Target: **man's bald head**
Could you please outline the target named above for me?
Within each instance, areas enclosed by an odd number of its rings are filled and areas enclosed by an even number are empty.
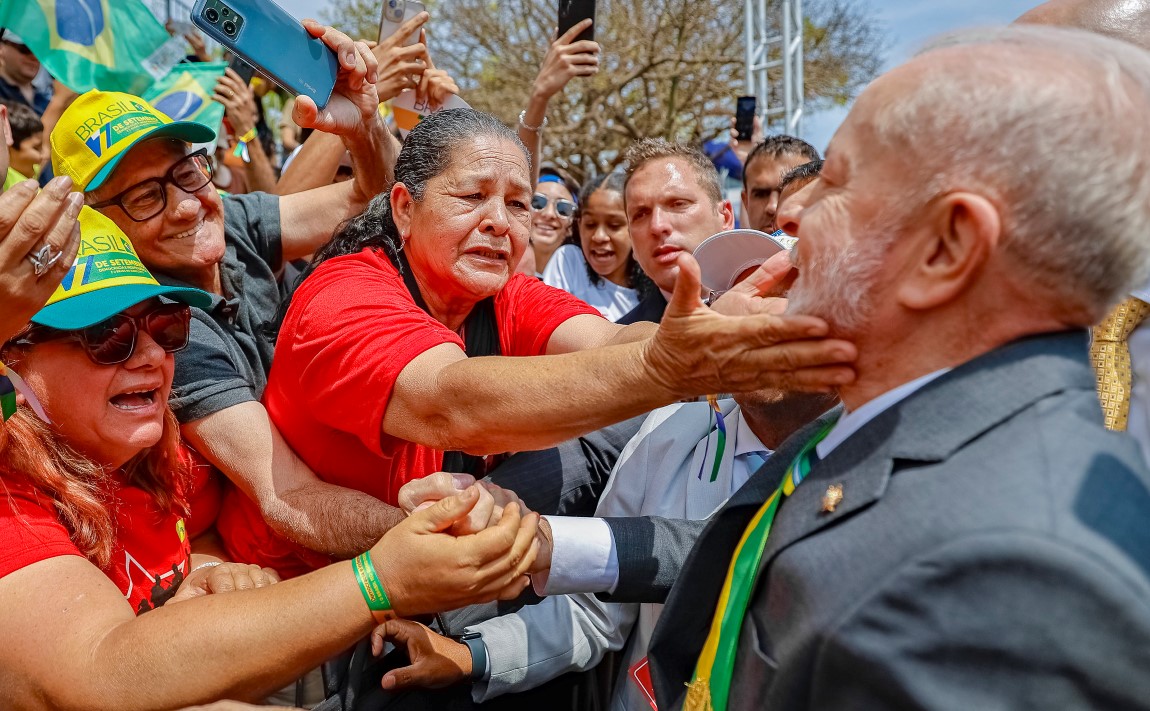
[[[1150,51],[1150,0],[1051,0],[1030,10],[1018,19],[1018,23],[1049,25],[1076,28],[1093,32],[1131,43]]]

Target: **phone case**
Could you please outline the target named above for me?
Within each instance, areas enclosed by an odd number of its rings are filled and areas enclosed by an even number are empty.
[[[410,20],[421,12],[425,11],[425,7],[422,3],[411,0],[384,0],[383,10],[381,14],[381,21],[378,41],[382,42],[397,32],[400,26]],[[402,21],[397,21],[388,18],[389,8],[394,3],[397,9],[402,9]],[[408,46],[418,43],[419,34],[418,30],[405,39],[402,46]]]
[[[311,37],[297,19],[270,0],[196,0],[191,15],[192,22],[209,36],[241,57],[265,76],[294,94],[310,96],[319,108],[325,107],[334,88],[339,68],[337,57],[320,39]],[[222,4],[241,17],[242,21],[234,37],[229,37],[216,25],[209,22],[203,14],[210,1],[215,6]]]
[[[558,35],[561,36],[581,21],[588,18],[594,20],[596,13],[596,0],[559,0],[558,9]],[[594,25],[577,35],[576,41],[587,40],[594,41]]]

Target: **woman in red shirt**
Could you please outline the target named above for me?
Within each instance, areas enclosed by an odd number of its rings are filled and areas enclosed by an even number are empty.
[[[396,182],[320,251],[294,295],[280,332],[264,400],[270,416],[289,445],[323,482],[310,497],[295,497],[311,526],[344,533],[349,540],[373,539],[403,515],[392,507],[386,524],[364,500],[395,506],[401,485],[442,469],[483,474],[484,464],[455,454],[445,466],[445,451],[479,455],[541,449],[688,397],[757,388],[777,375],[841,360],[833,343],[778,343],[819,336],[826,324],[804,317],[722,316],[701,304],[697,263],[682,254],[680,283],[662,324],[615,325],[579,299],[514,271],[528,245],[533,191],[526,149],[513,132],[493,117],[467,108],[429,114],[410,132],[395,165]],[[287,578],[328,562],[330,558],[289,542],[263,521],[258,505],[237,491],[228,495],[218,526],[233,557],[272,566]],[[367,494],[337,503],[335,488]],[[286,472],[275,486],[295,487]],[[834,375],[831,368],[806,375]]]
[[[190,304],[210,303],[203,291],[160,286],[140,263],[130,243],[110,220],[86,208],[80,219],[82,240],[76,261],[49,302],[15,335],[0,333],[0,356],[7,372],[22,374],[24,402],[0,426],[0,644],[0,709],[142,709],[179,707],[224,698],[260,699],[363,637],[391,610],[401,615],[426,614],[473,602],[516,596],[528,583],[523,573],[534,558],[535,514],[521,517],[514,506],[504,511],[495,529],[460,538],[438,533],[465,517],[480,499],[477,490],[425,516],[416,514],[389,533],[386,556],[374,550],[356,560],[275,587],[266,571],[193,555],[186,530],[186,475],[177,454],[178,429],[167,403],[173,376],[173,352],[188,344]],[[15,278],[42,277],[29,259],[12,266]]]

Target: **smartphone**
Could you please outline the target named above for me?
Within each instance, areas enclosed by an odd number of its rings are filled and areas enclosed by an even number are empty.
[[[237,73],[245,85],[250,83],[255,71],[253,67],[238,56],[233,56],[229,62],[228,67]]]
[[[402,24],[410,20],[420,13],[426,11],[423,3],[412,0],[384,0],[383,4],[378,41],[382,42],[396,33]],[[408,46],[416,44],[419,38],[419,29],[403,40],[402,46]]]
[[[339,68],[337,56],[320,39],[311,37],[297,19],[270,0],[196,0],[191,15],[193,23],[211,37],[273,81],[297,96],[305,95],[311,98],[319,108],[325,107],[335,86]]]
[[[581,21],[588,18],[594,20],[596,12],[596,0],[559,0],[558,13],[558,36],[561,36]],[[594,25],[577,35],[574,41],[594,41]]]
[[[737,98],[736,117],[736,121],[735,125],[738,141],[748,141],[752,140],[754,125],[754,119],[757,108],[757,100],[755,96],[742,96]]]

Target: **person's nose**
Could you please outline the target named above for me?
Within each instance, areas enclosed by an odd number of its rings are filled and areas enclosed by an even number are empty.
[[[672,231],[670,216],[661,207],[655,207],[652,212],[649,222],[649,230],[653,237],[665,237],[670,235]]]
[[[167,210],[173,220],[182,221],[195,217],[200,212],[200,201],[196,193],[190,193],[173,184],[166,186],[168,192],[168,206]]]
[[[141,329],[137,334],[135,346],[132,355],[124,365],[129,369],[150,368],[157,368],[161,366],[166,356],[164,349],[145,331]]]
[[[605,246],[610,243],[610,237],[604,226],[599,226],[591,233],[591,241],[592,245]]]
[[[767,214],[773,217],[777,215],[780,194],[779,191],[772,191],[768,199],[766,207]]]
[[[482,232],[500,236],[507,234],[510,229],[511,221],[507,208],[502,199],[490,201],[490,206],[487,210],[480,228]]]
[[[801,222],[802,207],[797,201],[789,200],[775,217],[775,223],[778,229],[782,230],[789,235],[797,237]]]

